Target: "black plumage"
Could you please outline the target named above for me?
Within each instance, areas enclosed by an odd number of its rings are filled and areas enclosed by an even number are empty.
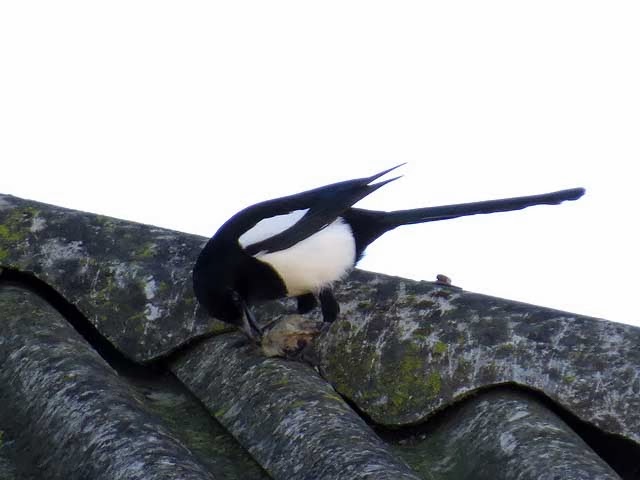
[[[209,314],[223,321],[239,326],[252,338],[259,340],[261,331],[250,309],[251,304],[291,296],[297,297],[299,313],[308,313],[320,303],[324,320],[330,322],[339,314],[339,306],[331,290],[332,283],[347,274],[361,258],[367,246],[386,232],[402,225],[449,219],[464,216],[516,210],[539,204],[555,205],[567,200],[576,200],[584,194],[584,189],[577,188],[544,194],[488,201],[387,212],[360,209],[352,207],[358,201],[398,177],[372,183],[398,166],[371,176],[332,184],[304,192],[255,204],[237,213],[224,223],[200,253],[193,270],[193,285],[197,299]]]

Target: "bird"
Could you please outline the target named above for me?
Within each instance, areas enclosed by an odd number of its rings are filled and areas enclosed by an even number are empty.
[[[400,226],[455,218],[465,216],[517,210],[540,204],[554,205],[580,198],[585,192],[585,188],[575,188],[542,194],[459,204],[391,211],[381,211],[356,208],[354,204],[401,176],[375,181],[402,166],[401,164],[367,177],[338,182],[288,196],[268,200],[246,207],[228,219],[207,242],[197,257],[192,273],[193,289],[198,302],[210,316],[240,328],[253,341],[259,344],[263,332],[250,307],[263,302],[290,297],[296,298],[298,314],[305,314],[320,306],[323,322],[333,322],[341,310],[332,290],[333,284],[347,275],[363,256],[367,246],[385,233]]]

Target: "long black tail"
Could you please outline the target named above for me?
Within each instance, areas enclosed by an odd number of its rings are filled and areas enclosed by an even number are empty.
[[[531,206],[544,204],[553,205],[559,204],[565,201],[578,200],[585,192],[584,188],[576,188],[549,193],[535,195],[477,202],[387,212],[366,210],[352,208],[343,215],[351,227],[356,241],[356,250],[357,260],[361,257],[366,247],[372,242],[386,232],[402,225],[444,220],[465,216],[509,211],[523,209]]]
[[[582,188],[575,188],[550,193],[510,198],[441,206],[404,210],[389,212],[384,219],[391,228],[401,225],[443,220],[466,216],[518,210],[532,206],[545,204],[550,205],[556,205],[566,201],[578,200],[586,191]]]

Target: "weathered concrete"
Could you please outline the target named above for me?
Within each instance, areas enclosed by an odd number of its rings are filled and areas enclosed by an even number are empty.
[[[42,474],[36,466],[27,464],[22,458],[22,454],[18,448],[18,444],[13,436],[9,431],[2,428],[4,426],[0,425],[0,480],[40,480],[43,478]],[[0,409],[6,406],[0,405]],[[19,464],[22,468],[18,469]]]
[[[318,341],[314,352],[305,358],[315,358],[322,374],[337,390],[380,425],[399,427],[421,423],[451,404],[486,387],[511,382],[540,391],[581,418],[607,432],[640,442],[640,329],[601,320],[465,292],[456,288],[356,271],[337,286],[337,296],[343,308],[340,318]],[[60,208],[0,195],[0,265],[35,273],[81,310],[93,325],[123,353],[138,362],[154,361],[197,337],[223,330],[199,310],[191,291],[191,267],[205,239],[153,227]],[[333,460],[319,452],[340,435],[336,422],[327,433],[310,435],[311,445],[301,441],[298,451],[278,418],[268,416],[267,407],[283,408],[289,422],[294,417],[304,431],[316,432],[304,420],[308,409],[297,410],[290,405],[310,404],[313,411],[316,393],[329,399],[331,390],[316,377],[311,381],[305,366],[250,356],[245,347],[233,347],[224,339],[210,339],[174,365],[182,379],[244,444],[251,447],[250,436],[265,438],[272,428],[279,439],[271,450],[264,442],[250,451],[273,473],[291,475],[290,458],[297,459],[312,451],[318,460],[311,472]],[[277,375],[283,375],[299,392],[282,397],[284,404],[256,397],[255,387],[238,381],[259,381],[278,390]],[[271,302],[255,311],[259,318],[270,320],[293,310],[291,303]],[[366,446],[371,439],[341,403],[333,418],[346,421]],[[257,410],[239,412],[234,395]],[[339,461],[352,466],[349,454],[335,453]],[[320,408],[310,418],[324,418]],[[294,473],[303,478],[299,462]],[[257,426],[250,431],[249,422],[254,420]],[[315,393],[307,398],[305,388]]]
[[[0,424],[0,480],[18,480],[18,474],[16,470],[17,458],[16,452],[14,450],[14,446],[15,442],[2,427]],[[22,478],[30,480],[34,477],[30,475],[23,475]]]
[[[179,439],[215,477],[227,480],[266,480],[270,478],[253,459],[238,443],[210,414],[197,398],[190,394],[171,373],[157,374],[151,377],[140,373],[132,375],[121,369],[120,376],[125,376],[128,385],[144,399],[146,408],[161,418],[173,436]]]
[[[222,324],[209,318],[200,310],[192,293],[191,280],[192,265],[204,243],[203,238],[160,228],[62,208],[0,194],[0,265],[31,272],[57,290],[69,301],[76,305],[93,324],[126,355],[141,363],[166,354],[188,340],[222,328]]]
[[[273,358],[265,358],[239,334],[226,334],[207,340],[177,360],[171,367],[178,377],[200,398],[210,411],[245,447],[273,478],[297,480],[382,479],[396,480],[420,478],[390,452],[388,448],[311,367],[300,363]]]
[[[471,293],[450,287],[354,272],[345,282],[337,297],[344,308],[341,317],[317,343],[320,370],[339,392],[355,403],[378,424],[392,426],[421,423],[439,409],[483,387],[505,383],[514,383],[541,391],[583,419],[606,431],[640,441],[640,328]]]
[[[14,442],[14,456],[19,462],[18,469],[27,473],[35,469],[51,479],[94,479],[211,479],[216,478],[146,405],[144,397],[137,393],[103,361],[59,314],[32,293],[0,285],[0,320],[2,332],[0,343],[0,424]]]
[[[517,480],[616,480],[620,478],[587,444],[556,415],[530,395],[505,389],[497,389],[479,394],[440,418],[423,433],[397,442],[394,451],[419,472],[428,472],[438,479]]]

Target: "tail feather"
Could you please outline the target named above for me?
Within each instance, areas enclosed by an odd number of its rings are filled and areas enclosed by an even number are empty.
[[[550,193],[501,199],[459,204],[396,211],[387,213],[385,220],[390,229],[401,225],[443,220],[466,216],[518,210],[537,205],[556,205],[566,201],[578,200],[586,191],[582,188],[574,188]]]

